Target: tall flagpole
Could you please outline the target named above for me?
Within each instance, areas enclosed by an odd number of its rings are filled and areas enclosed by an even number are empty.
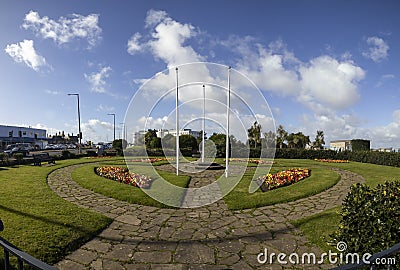
[[[203,110],[202,133],[202,155],[201,160],[203,164],[204,162],[205,152],[205,85],[203,85]]]
[[[178,108],[179,102],[178,97],[178,67],[176,67],[176,106],[176,175],[179,175],[179,151],[180,153],[179,144],[179,113]]]
[[[227,100],[227,111],[226,115],[227,119],[226,126],[226,164],[225,177],[228,177],[229,175],[229,134],[229,124],[230,106],[230,74],[231,68],[229,65],[228,70],[228,81]]]

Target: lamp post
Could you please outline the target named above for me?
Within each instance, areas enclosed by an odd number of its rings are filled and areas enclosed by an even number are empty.
[[[205,85],[203,85],[203,111],[202,128],[202,149],[201,162],[204,163],[205,161],[205,143]]]
[[[72,94],[68,94],[68,96],[77,96],[77,100],[78,116],[78,121],[79,137],[79,153],[81,153],[81,142],[82,136],[81,127],[80,110],[80,104],[79,95],[78,93],[74,93]]]
[[[179,144],[179,109],[178,111],[179,103],[179,94],[178,90],[179,86],[178,79],[178,68],[177,66],[175,70],[176,72],[176,175],[179,175],[179,153],[180,149]]]
[[[229,145],[229,127],[230,121],[229,123],[230,111],[230,91],[231,93],[230,78],[231,68],[229,65],[228,70],[228,80],[227,99],[227,107],[226,118],[227,116],[226,123],[226,164],[225,177],[227,178],[229,175],[229,150],[230,152]]]
[[[114,137],[113,141],[115,141],[115,113],[108,113],[108,115],[112,115],[113,117],[113,139]]]

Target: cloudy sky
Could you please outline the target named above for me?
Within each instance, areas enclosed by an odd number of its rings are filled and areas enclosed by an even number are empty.
[[[76,1],[22,1],[0,0],[0,76],[1,86],[0,109],[0,124],[33,126],[47,129],[50,134],[59,131],[77,133],[77,120],[76,97],[69,97],[68,93],[80,93],[82,125],[84,140],[103,141],[112,140],[112,117],[108,113],[116,113],[117,135],[121,134],[122,121],[129,121],[130,131],[142,128],[141,124],[147,117],[147,127],[171,127],[166,124],[173,119],[173,97],[163,99],[151,115],[135,111],[136,121],[124,117],[136,93],[140,96],[142,84],[155,75],[172,75],[175,66],[195,62],[210,62],[232,67],[235,74],[243,74],[259,88],[267,106],[256,103],[256,96],[236,85],[236,91],[252,104],[254,114],[266,132],[272,116],[276,125],[282,124],[289,132],[301,131],[314,139],[317,129],[324,131],[326,140],[361,138],[370,139],[373,147],[389,147],[400,148],[400,45],[399,18],[400,1],[252,1]],[[203,65],[195,72],[209,78],[211,83],[226,84],[224,73]],[[192,102],[182,114],[182,125],[200,113],[199,103]],[[207,95],[217,101],[223,102],[224,90],[207,86]],[[218,106],[208,102],[207,118],[216,115],[216,121],[224,121]],[[199,98],[201,91],[188,89],[180,98],[180,103]],[[161,93],[156,89],[148,87],[147,93],[157,97]]]

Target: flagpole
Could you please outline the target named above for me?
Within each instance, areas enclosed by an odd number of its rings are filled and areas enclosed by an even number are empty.
[[[178,94],[178,67],[176,67],[176,106],[176,175],[179,175],[179,151],[180,153],[179,144],[179,114],[178,107],[179,103]]]
[[[230,106],[230,76],[231,68],[229,65],[228,70],[228,80],[227,99],[227,111],[226,116],[227,114],[226,131],[226,163],[225,177],[228,177],[229,175],[229,124]]]
[[[203,113],[202,130],[202,155],[201,159],[202,163],[204,163],[205,151],[204,153],[205,143],[205,85],[203,85]]]

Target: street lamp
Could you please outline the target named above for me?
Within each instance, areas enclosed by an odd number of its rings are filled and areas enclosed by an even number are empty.
[[[77,100],[78,116],[78,120],[79,136],[79,153],[81,153],[81,143],[82,135],[81,128],[80,111],[80,107],[79,94],[75,93],[73,94],[68,94],[68,96],[77,96]]]
[[[116,135],[115,130],[115,113],[109,113],[106,115],[112,115],[113,117],[113,129],[114,133],[113,135],[114,137],[113,136],[114,140],[112,141],[115,141],[115,133]]]

